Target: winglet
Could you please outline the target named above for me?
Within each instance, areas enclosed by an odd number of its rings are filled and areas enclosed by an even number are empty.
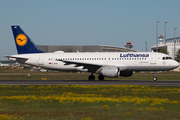
[[[11,26],[14,37],[15,42],[18,54],[22,54],[35,53],[44,53],[40,50],[39,50],[33,42],[28,36],[20,27],[21,26]]]

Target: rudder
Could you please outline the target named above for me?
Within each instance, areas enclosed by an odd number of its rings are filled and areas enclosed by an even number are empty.
[[[11,26],[14,37],[15,42],[18,54],[22,54],[37,53],[44,53],[40,50],[39,50],[33,42],[32,40],[31,42],[31,40],[26,33],[22,30],[20,26]]]

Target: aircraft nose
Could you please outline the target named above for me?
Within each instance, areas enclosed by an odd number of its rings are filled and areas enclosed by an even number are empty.
[[[174,64],[172,65],[176,68],[179,67],[179,63],[178,62],[174,60]]]

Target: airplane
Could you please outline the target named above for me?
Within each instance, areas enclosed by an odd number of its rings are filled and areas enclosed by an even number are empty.
[[[6,67],[11,65],[8,64],[2,63],[1,63],[0,62],[0,66]]]
[[[39,67],[46,69],[62,71],[73,71],[88,72],[92,73],[88,76],[88,80],[95,80],[95,76],[92,74],[99,74],[98,79],[103,81],[105,77],[109,77],[112,78],[120,76],[124,77],[128,77],[132,76],[134,70],[135,71],[160,71],[171,70],[177,68],[180,64],[174,60],[172,60],[172,58],[165,54],[156,52],[108,52],[78,52],[66,53],[63,51],[56,51],[52,53],[45,53],[36,47],[36,46],[26,33],[22,30],[20,26],[11,26],[16,46],[18,54],[14,55],[4,56],[6,57],[10,60],[12,60],[21,63]],[[156,81],[157,79],[156,74],[154,74],[153,80]]]

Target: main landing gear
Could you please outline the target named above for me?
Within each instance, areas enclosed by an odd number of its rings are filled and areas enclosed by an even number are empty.
[[[104,77],[101,73],[98,77],[98,78],[100,81],[104,80]]]
[[[154,72],[153,75],[153,80],[156,81],[157,81],[156,72]]]
[[[95,76],[94,75],[90,75],[88,78],[89,81],[94,81],[95,80]]]
[[[89,81],[94,81],[95,79],[95,77],[92,73],[88,78]],[[100,81],[104,80],[104,77],[101,73],[98,77],[98,78]]]

